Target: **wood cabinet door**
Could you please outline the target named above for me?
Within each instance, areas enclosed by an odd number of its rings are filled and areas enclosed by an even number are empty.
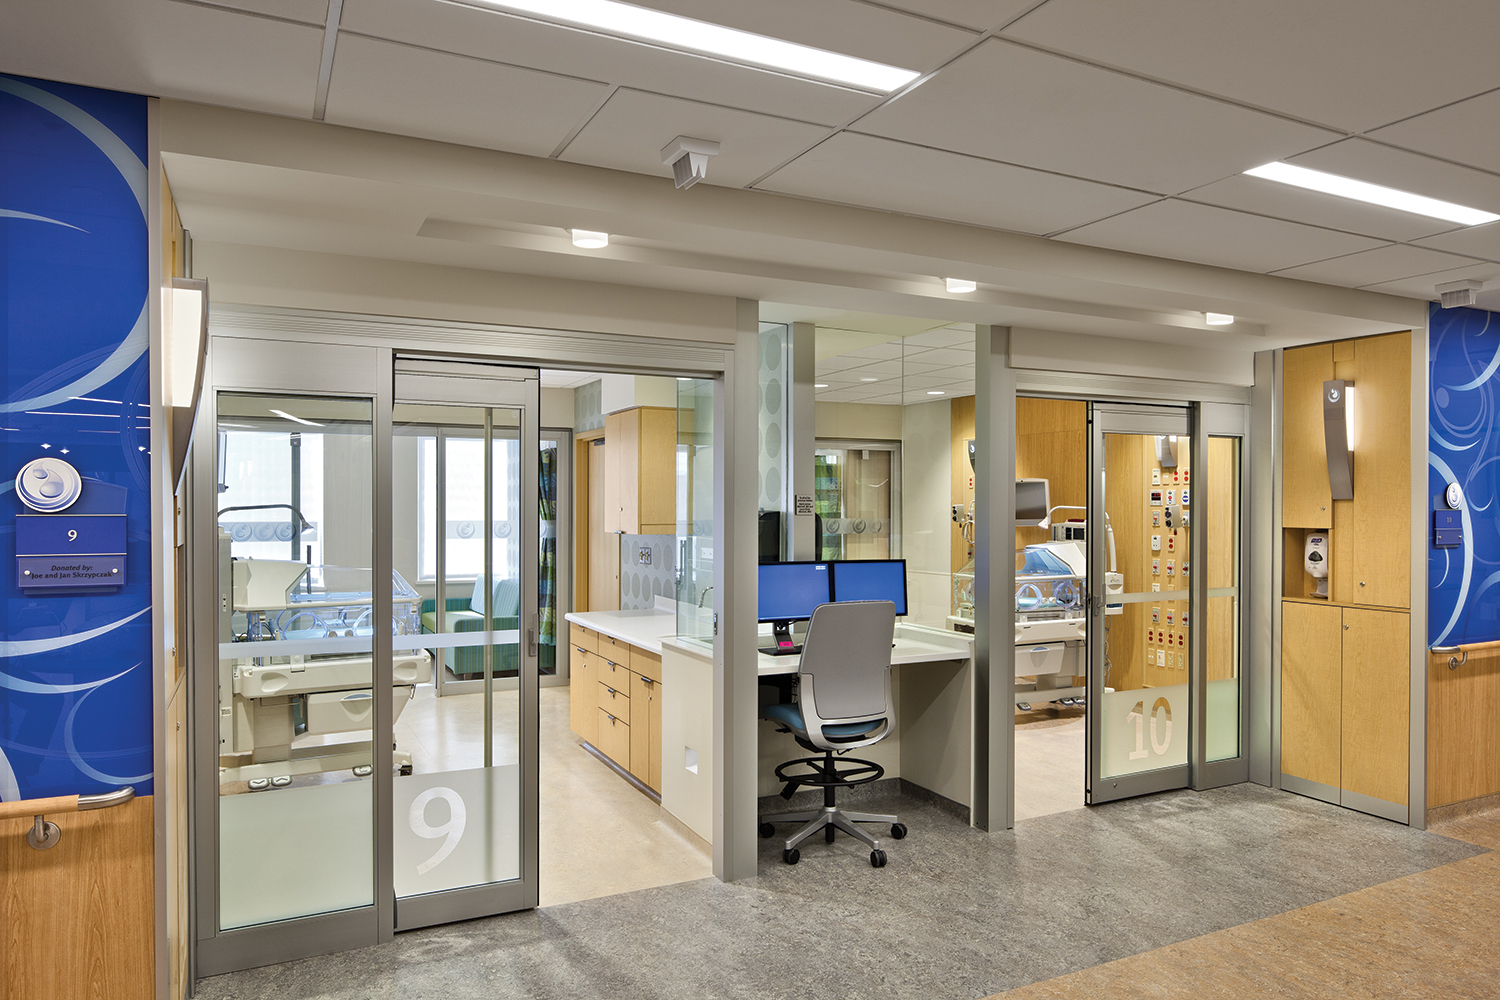
[[[1341,786],[1342,621],[1339,607],[1285,600],[1282,605],[1282,673],[1281,772],[1336,789]]]
[[[607,415],[605,419],[605,507],[604,530],[639,535],[639,454],[640,412],[638,408]]]
[[[1342,755],[1342,789],[1393,803],[1406,803],[1408,795],[1410,678],[1409,614],[1347,607],[1343,612]]]
[[[650,777],[647,782],[653,789],[660,790],[662,777],[662,707],[663,691],[661,685],[659,682],[652,684],[649,709],[650,733],[648,751]]]
[[[586,742],[595,743],[597,731],[598,701],[596,691],[598,682],[593,662],[594,655],[576,645],[571,647],[570,680],[570,724],[573,732]]]
[[[649,407],[638,411],[637,466],[638,503],[636,511],[637,532],[643,534],[671,534],[675,532],[676,516],[676,476],[677,410],[669,408]]]
[[[650,755],[652,720],[651,704],[656,694],[654,681],[632,672],[631,700],[632,708],[631,733],[631,747],[629,769],[634,776],[654,789],[660,786],[651,781]]]
[[[1402,333],[1356,340],[1354,346],[1352,405],[1357,432],[1353,455],[1353,500],[1344,505],[1335,529],[1332,575],[1341,579],[1335,598],[1353,603],[1403,609],[1410,608],[1411,517],[1410,334]]]
[[[1282,522],[1284,527],[1331,528],[1334,509],[1328,479],[1322,407],[1322,383],[1335,377],[1332,345],[1327,343],[1289,349],[1283,353],[1282,439],[1283,487]],[[1360,487],[1356,479],[1356,496]]]

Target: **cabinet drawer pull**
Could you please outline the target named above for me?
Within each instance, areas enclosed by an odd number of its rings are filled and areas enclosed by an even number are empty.
[[[617,694],[616,690],[612,688],[606,687],[607,690],[611,696],[615,696]]]
[[[655,682],[653,680],[640,674],[640,679],[643,684],[649,686]]]
[[[615,717],[607,713],[606,714],[610,721],[612,725],[617,721]]]

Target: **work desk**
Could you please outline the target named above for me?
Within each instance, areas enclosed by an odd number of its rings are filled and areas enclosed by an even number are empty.
[[[897,625],[892,649],[891,666],[900,666],[909,664],[934,663],[969,659],[972,655],[974,636],[902,623]],[[798,672],[800,655],[775,656],[763,653],[757,653],[758,675],[763,676],[794,674]]]

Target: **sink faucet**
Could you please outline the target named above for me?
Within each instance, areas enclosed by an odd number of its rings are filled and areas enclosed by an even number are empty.
[[[696,606],[701,609],[707,596],[712,592],[714,586],[710,585],[703,590],[698,599]]]

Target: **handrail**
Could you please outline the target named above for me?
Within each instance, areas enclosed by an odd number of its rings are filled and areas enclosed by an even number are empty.
[[[1448,664],[1450,670],[1455,670],[1460,666],[1466,664],[1469,653],[1500,649],[1500,641],[1488,641],[1483,642],[1446,646],[1432,646],[1428,648],[1431,653],[1449,656]],[[1462,652],[1462,660],[1454,654]]]
[[[60,827],[46,819],[46,813],[66,813],[102,809],[124,804],[134,799],[136,790],[131,786],[125,786],[111,792],[86,795],[58,796],[0,803],[0,820],[33,818],[33,827],[27,834],[27,842],[35,850],[46,850],[56,845],[60,839]]]

